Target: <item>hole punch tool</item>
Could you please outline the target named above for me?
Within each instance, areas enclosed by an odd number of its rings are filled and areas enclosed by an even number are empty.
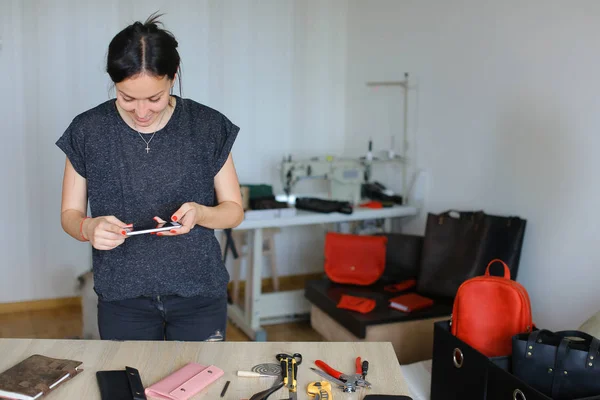
[[[288,400],[297,400],[297,373],[298,367],[302,362],[302,355],[298,353],[295,353],[291,355],[283,353],[276,354],[276,359],[280,362],[282,371],[283,379],[284,386],[288,388],[290,396]]]
[[[361,357],[357,357],[355,363],[355,374],[345,374],[336,370],[321,360],[315,361],[315,365],[321,369],[321,370],[314,368],[310,368],[313,372],[330,381],[337,384],[342,391],[347,393],[356,392],[357,388],[371,388],[372,384],[365,380],[368,371],[369,365],[368,361],[362,361]]]

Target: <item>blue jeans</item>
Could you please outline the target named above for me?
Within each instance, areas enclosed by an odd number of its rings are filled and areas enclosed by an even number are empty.
[[[158,340],[181,341],[223,341],[225,337],[227,320],[227,298],[207,298],[199,296],[187,298],[176,296],[159,296],[155,297],[142,297],[117,301],[105,301],[98,297],[98,321],[100,337],[104,340]]]

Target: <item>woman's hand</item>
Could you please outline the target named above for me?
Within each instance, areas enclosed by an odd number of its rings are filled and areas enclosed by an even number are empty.
[[[172,216],[171,219],[174,222],[179,222],[183,227],[176,229],[172,229],[169,231],[158,232],[157,236],[175,236],[189,233],[194,228],[198,221],[202,216],[203,210],[203,206],[193,202],[184,203]],[[162,223],[167,222],[158,217],[154,217],[155,221]]]
[[[103,217],[89,218],[83,221],[82,232],[85,238],[89,240],[93,247],[99,250],[110,250],[115,248],[122,244],[125,240],[127,238],[125,229],[132,227],[132,224],[126,224],[113,216],[101,216]]]

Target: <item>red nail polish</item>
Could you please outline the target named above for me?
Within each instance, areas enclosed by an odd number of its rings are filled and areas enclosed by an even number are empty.
[[[155,232],[150,232],[151,235],[155,235],[157,233]]]
[[[159,232],[158,234],[157,232],[157,236],[162,236],[163,234]]]
[[[177,219],[177,216],[172,216],[172,221],[177,221],[178,217]]]
[[[174,230],[170,230],[170,233],[176,233],[176,231]]]
[[[126,235],[126,231],[124,230],[122,231],[121,232],[122,235]]]

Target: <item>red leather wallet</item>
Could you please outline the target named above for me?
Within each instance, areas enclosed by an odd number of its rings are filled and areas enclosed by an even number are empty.
[[[410,279],[394,284],[392,284],[384,286],[384,290],[392,293],[397,292],[405,291],[412,288],[416,286],[417,283],[415,279]]]
[[[347,309],[365,314],[371,312],[376,306],[376,301],[372,299],[367,298],[348,295],[342,295],[337,305],[337,308]]]
[[[389,299],[389,306],[404,312],[410,312],[429,307],[434,304],[433,300],[420,295],[416,293],[408,293]]]
[[[194,363],[190,363],[147,388],[145,392],[148,397],[153,399],[170,400],[188,400],[224,375],[224,371],[214,366],[206,366]]]

